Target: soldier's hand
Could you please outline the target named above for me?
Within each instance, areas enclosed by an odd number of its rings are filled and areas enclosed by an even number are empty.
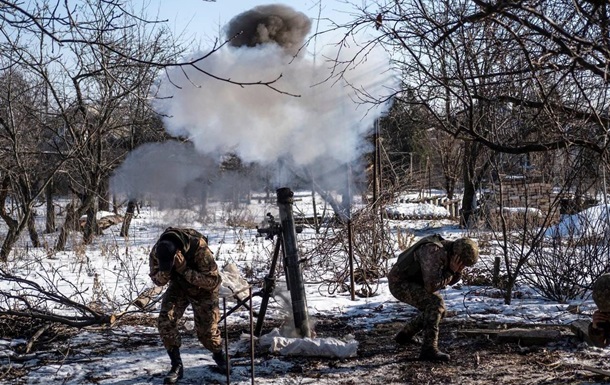
[[[449,262],[449,269],[455,273],[459,273],[465,268],[465,264],[462,262],[460,257],[454,254],[455,255],[452,255]]]
[[[174,260],[174,268],[176,272],[180,274],[184,273],[187,267],[185,258],[179,250],[175,255]]]

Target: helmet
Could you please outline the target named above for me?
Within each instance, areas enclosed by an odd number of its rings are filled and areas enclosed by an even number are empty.
[[[170,271],[173,265],[174,259],[177,249],[176,245],[172,241],[166,240],[162,240],[157,243],[155,253],[158,260],[159,266],[159,271]]]
[[[592,288],[592,297],[594,301],[598,307],[600,311],[605,312],[610,312],[610,272],[602,275],[593,283]]]
[[[477,262],[479,254],[478,246],[476,242],[471,239],[467,238],[461,238],[454,241],[453,248],[454,254],[459,256],[461,261],[467,266],[472,266]]]

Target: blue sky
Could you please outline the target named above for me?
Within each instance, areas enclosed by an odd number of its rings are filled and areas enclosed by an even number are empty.
[[[218,37],[220,29],[235,16],[258,5],[279,3],[288,5],[312,18],[317,17],[321,3],[322,17],[337,19],[341,18],[345,19],[346,15],[339,10],[352,8],[344,2],[336,0],[309,0],[287,1],[257,0],[219,0],[212,2],[201,0],[142,0],[142,4],[148,4],[146,11],[149,16],[168,20],[168,25],[173,32],[187,41],[198,43],[205,45]]]

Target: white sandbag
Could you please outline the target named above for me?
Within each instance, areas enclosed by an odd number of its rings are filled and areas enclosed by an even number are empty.
[[[288,356],[309,356],[324,357],[343,358],[352,357],[357,355],[358,341],[352,338],[347,341],[331,337],[319,338],[292,338],[282,337],[277,329],[273,329],[270,333],[264,335],[259,338],[259,343],[261,347],[266,348],[268,347],[270,352]]]
[[[241,276],[238,267],[233,263],[228,263],[219,273],[222,279],[221,286],[219,292],[220,298],[225,297],[229,299],[236,297],[241,300],[246,298],[249,293],[248,289],[249,285],[247,281]]]

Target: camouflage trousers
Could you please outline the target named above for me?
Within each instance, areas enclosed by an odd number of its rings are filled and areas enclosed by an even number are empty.
[[[395,298],[416,308],[421,311],[418,315],[405,324],[403,331],[410,335],[414,335],[424,329],[423,342],[424,347],[429,347],[436,348],[438,343],[439,324],[445,313],[445,304],[443,299],[438,292],[430,293],[426,291],[421,283],[407,281],[398,277],[393,274],[389,274],[388,277],[390,292]]]
[[[168,350],[181,347],[181,337],[177,325],[178,320],[182,317],[189,303],[192,307],[196,332],[198,339],[206,349],[215,352],[222,350],[222,340],[218,325],[220,317],[218,295],[218,291],[213,292],[203,291],[197,296],[188,295],[180,285],[172,281],[164,294],[157,322],[159,331],[164,347]]]

